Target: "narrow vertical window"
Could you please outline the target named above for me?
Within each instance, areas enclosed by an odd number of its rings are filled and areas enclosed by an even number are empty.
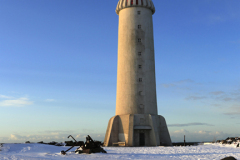
[[[133,5],[133,0],[131,0],[131,5]]]
[[[141,11],[136,12],[138,13],[139,16],[141,13]]]
[[[140,90],[139,95],[144,96],[145,94],[142,90],[141,92]]]
[[[142,78],[139,78],[139,82],[142,82]]]
[[[138,25],[138,29],[141,29],[141,25]]]
[[[142,39],[138,38],[138,42],[141,42],[141,40]]]
[[[138,55],[141,56],[142,54],[142,52],[138,52]]]
[[[138,0],[136,0],[136,5],[138,5]]]
[[[138,65],[138,68],[141,69],[142,67],[142,65]]]
[[[141,0],[141,4],[143,5],[143,0]]]

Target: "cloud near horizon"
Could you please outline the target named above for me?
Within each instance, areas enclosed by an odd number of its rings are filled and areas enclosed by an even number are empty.
[[[196,142],[209,141],[222,140],[227,138],[228,137],[234,137],[238,136],[238,134],[219,132],[221,131],[213,131],[215,132],[207,131],[203,130],[195,131],[190,132],[190,131],[183,129],[179,129],[181,130],[178,130],[170,132],[170,136],[172,140],[172,142],[183,142],[184,138],[184,134],[186,137],[186,141],[189,142]]]
[[[207,126],[214,126],[214,125],[206,123],[202,123],[194,122],[195,123],[191,123],[179,124],[169,124],[168,127],[183,127],[194,126],[198,126],[202,125]]]
[[[233,89],[235,90],[225,91],[221,91],[221,90],[209,92],[196,93],[192,93],[184,98],[186,99],[184,100],[191,101],[201,101],[205,103],[206,104],[212,104],[212,106],[217,107],[224,107],[230,109],[228,110],[233,110],[231,109],[233,108],[229,107],[235,103],[239,103],[240,101],[240,89]],[[236,107],[235,109],[237,109]]]
[[[240,115],[240,105],[234,105],[228,109],[224,114],[227,115]]]
[[[33,103],[33,101],[31,101],[27,98],[23,97],[22,98],[14,99],[12,99],[0,101],[0,107],[23,107],[28,105],[32,105]]]
[[[53,142],[51,141],[62,142],[70,140],[68,139],[69,133],[55,132],[51,132],[47,134],[43,134],[37,135],[39,134],[31,135],[24,135],[14,134],[10,134],[9,137],[0,137],[0,141],[1,139],[3,143],[23,143],[27,141],[34,142],[44,141],[45,142]],[[103,141],[105,134],[101,133],[94,133],[96,134],[91,134],[91,136],[94,140],[98,140]],[[78,140],[82,140],[84,141],[87,135],[88,134],[72,134],[72,136]]]

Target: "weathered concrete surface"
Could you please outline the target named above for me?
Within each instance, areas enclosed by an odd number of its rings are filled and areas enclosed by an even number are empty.
[[[154,45],[153,36],[152,12],[150,9],[142,7],[129,7],[131,8],[126,8],[120,11],[119,16],[119,23],[118,46],[118,60],[117,83],[116,113],[116,115],[131,114],[157,114],[156,92],[155,71]],[[140,15],[138,15],[138,11],[142,11]],[[141,82],[139,82],[139,78],[143,78]],[[138,28],[138,25],[141,25],[141,29]],[[138,39],[141,39],[141,42],[138,42]],[[138,53],[141,52],[141,55]],[[138,66],[141,65],[141,68]]]
[[[142,145],[149,146],[166,145],[171,146],[172,144],[165,120],[162,116],[158,116],[156,93],[155,66],[153,28],[152,14],[154,14],[155,10],[154,6],[151,0],[132,0],[134,1],[119,0],[119,1],[116,11],[119,16],[118,47],[118,57],[117,80],[116,112],[116,116],[112,117],[109,122],[104,142],[106,146],[111,146],[115,143],[120,142],[125,142],[126,146],[138,146]]]
[[[120,142],[125,142],[125,146],[140,146],[140,136],[139,138],[140,133],[144,133],[145,145],[143,146],[158,146],[162,145],[167,146],[171,146],[172,144],[167,127],[166,123],[163,117],[159,115],[141,114],[130,114],[128,115],[119,115],[115,116],[110,119],[104,142],[105,147],[106,146],[112,146],[114,142],[115,143]]]

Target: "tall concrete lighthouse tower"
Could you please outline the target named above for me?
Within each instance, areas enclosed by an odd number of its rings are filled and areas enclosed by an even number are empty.
[[[120,145],[131,146],[158,146],[160,145],[171,146],[172,144],[166,123],[164,117],[158,115],[156,96],[155,67],[154,50],[153,27],[152,15],[155,13],[155,8],[153,2],[150,0],[119,0],[117,5],[116,12],[119,16],[118,48],[118,58],[117,81],[116,115],[109,120],[104,142],[106,146]]]

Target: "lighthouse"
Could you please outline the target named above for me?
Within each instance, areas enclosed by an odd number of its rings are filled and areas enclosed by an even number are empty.
[[[104,146],[112,146],[116,145],[120,146],[171,146],[172,144],[167,125],[163,116],[158,115],[157,101],[156,96],[155,63],[154,52],[153,23],[152,16],[155,12],[155,8],[153,2],[150,0],[119,0],[117,5],[116,12],[119,16],[118,41],[118,55],[117,78],[116,112],[116,115],[109,120],[104,142]]]

